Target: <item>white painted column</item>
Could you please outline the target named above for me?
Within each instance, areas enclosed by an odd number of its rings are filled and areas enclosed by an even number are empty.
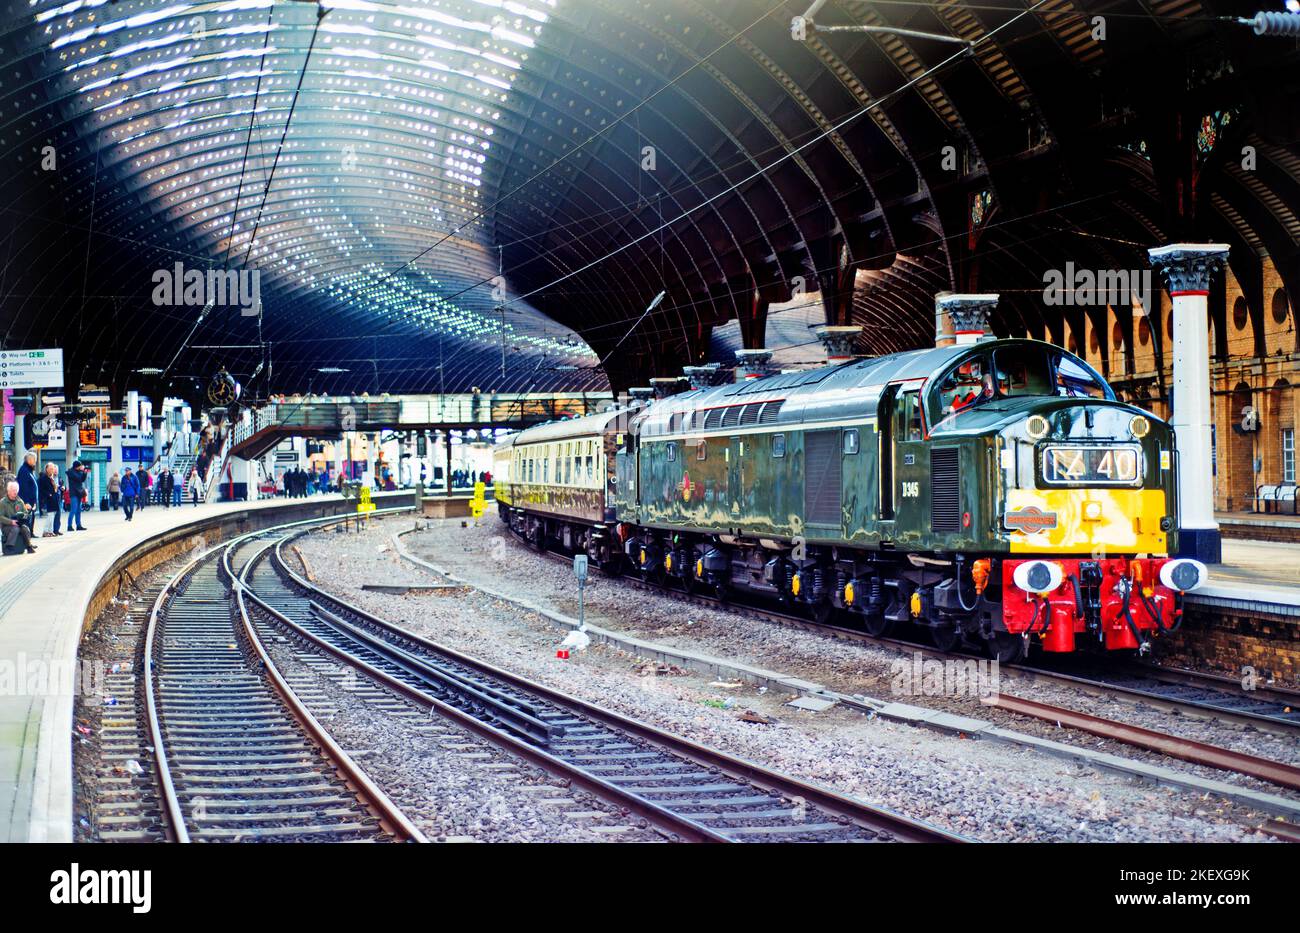
[[[27,451],[25,445],[25,422],[33,407],[34,398],[30,396],[11,396],[10,405],[14,413],[12,448],[12,468],[15,473],[23,463]]]
[[[125,417],[125,411],[118,409],[108,411],[110,426],[110,458],[108,466],[109,475],[116,471],[120,474],[123,468],[122,439]]]
[[[1225,265],[1229,250],[1226,244],[1176,244],[1147,251],[1153,266],[1165,279],[1172,302],[1173,332],[1172,361],[1173,373],[1172,422],[1176,435],[1179,508],[1179,555],[1210,563],[1221,562],[1221,539],[1213,508],[1210,361],[1208,325],[1208,296],[1211,277]]]
[[[163,415],[157,414],[151,414],[149,418],[152,430],[153,458],[155,462],[161,457],[164,440],[164,427],[165,419]]]

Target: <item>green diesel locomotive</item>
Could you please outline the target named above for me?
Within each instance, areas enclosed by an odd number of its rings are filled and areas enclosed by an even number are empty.
[[[1032,644],[1057,653],[1084,647],[1145,650],[1151,638],[1180,624],[1179,595],[1203,583],[1206,569],[1195,561],[1171,559],[1177,545],[1176,450],[1170,425],[1117,399],[1102,377],[1078,357],[1045,342],[997,340],[902,353],[687,392],[641,406],[523,431],[498,447],[496,473],[502,518],[536,545],[584,551],[611,574],[629,570],[691,590],[703,586],[725,598],[741,589],[805,607],[819,621],[837,616],[881,635],[904,620],[925,626],[939,647],[980,641],[999,659],[1012,660]]]

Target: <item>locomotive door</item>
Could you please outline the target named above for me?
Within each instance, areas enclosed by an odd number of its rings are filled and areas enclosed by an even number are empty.
[[[745,449],[743,439],[734,436],[729,439],[726,455],[727,459],[728,491],[729,495],[729,513],[738,523],[741,519],[744,506],[744,480],[743,455]]]
[[[878,414],[880,429],[880,500],[879,517],[882,522],[901,522],[900,527],[918,529],[921,483],[927,468],[927,461],[920,407],[919,388],[909,388],[902,384],[894,384],[887,387],[882,397]],[[885,538],[893,537],[889,529],[881,529]]]

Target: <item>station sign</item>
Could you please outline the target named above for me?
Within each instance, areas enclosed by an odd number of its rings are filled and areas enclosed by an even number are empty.
[[[61,348],[26,350],[0,350],[0,389],[54,388],[63,386],[63,352]]]

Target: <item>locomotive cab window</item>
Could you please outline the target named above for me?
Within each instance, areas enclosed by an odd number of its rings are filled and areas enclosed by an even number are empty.
[[[846,429],[843,433],[842,448],[843,455],[854,455],[858,453],[859,449],[859,429]]]
[[[1104,381],[1087,365],[1071,356],[1064,354],[1057,354],[1054,358],[1056,378],[1056,396],[1072,397],[1109,398],[1109,391]]]
[[[1046,396],[1054,394],[1050,367],[1045,349],[1037,345],[1015,345],[997,349],[994,354],[994,371],[997,393],[1001,397],[1032,396]]]
[[[995,396],[995,384],[989,369],[987,356],[981,355],[964,361],[952,370],[941,382],[938,389],[941,406],[940,418],[942,418],[971,407]]]

